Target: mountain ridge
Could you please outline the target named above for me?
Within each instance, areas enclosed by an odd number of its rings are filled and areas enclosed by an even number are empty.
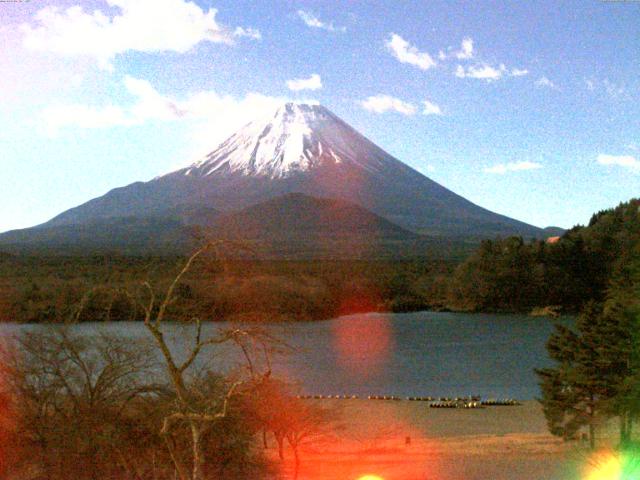
[[[361,207],[406,230],[433,236],[475,239],[514,235],[520,235],[526,238],[546,238],[545,230],[490,211],[463,198],[390,155],[323,106],[286,103],[269,116],[249,122],[200,161],[147,182],[138,182],[114,189],[104,195],[61,213],[32,231],[67,225],[80,225],[101,220],[128,217],[171,216],[166,213],[180,208],[197,212],[206,210],[229,214],[283,195],[298,193],[317,198],[341,200]]]
[[[196,211],[185,207],[171,210],[166,216],[128,217],[101,219],[79,225],[61,225],[41,228],[34,236],[33,229],[17,230],[0,235],[0,249],[9,253],[95,254],[108,252],[127,255],[156,254],[185,254],[197,246],[202,238],[217,238],[238,242],[249,247],[246,251],[231,251],[226,254],[272,259],[358,259],[424,257],[443,257],[469,250],[469,246],[457,241],[448,241],[416,234],[404,229],[357,205],[340,200],[316,198],[299,193],[292,193],[270,199],[236,212],[225,214],[207,209]]]

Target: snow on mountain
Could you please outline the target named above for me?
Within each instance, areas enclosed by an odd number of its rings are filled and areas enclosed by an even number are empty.
[[[215,211],[230,213],[291,193],[300,193],[311,197],[346,201],[364,208],[406,229],[429,235],[483,238],[512,235],[543,238],[543,232],[538,228],[495,213],[476,205],[423,175],[383,150],[321,105],[285,103],[270,115],[247,124],[200,161],[190,166],[146,182],[139,182],[112,190],[105,195],[62,213],[39,228],[63,225],[80,225],[100,219],[152,216],[162,218],[175,217],[175,211]]]
[[[337,164],[347,162],[373,172],[380,172],[381,156],[371,157],[369,150],[373,144],[325,108],[319,105],[286,103],[277,110],[274,115],[251,122],[229,138],[205,158],[184,170],[185,175],[204,177],[216,174],[235,173],[272,178],[286,178],[296,173],[308,171],[322,164],[330,163]]]

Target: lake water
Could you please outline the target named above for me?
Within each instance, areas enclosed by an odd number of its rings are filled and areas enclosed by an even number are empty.
[[[537,381],[533,369],[549,365],[545,344],[554,326],[550,319],[511,315],[418,312],[406,314],[365,314],[348,316],[326,321],[266,325],[267,329],[298,350],[274,361],[274,372],[298,384],[301,393],[335,395],[461,396],[474,394],[488,397],[532,399],[539,395]],[[113,323],[109,324],[83,324],[72,327],[83,333],[94,334],[99,330],[115,331],[137,342],[149,335],[141,323]],[[190,327],[166,323],[167,337],[175,350],[181,353],[194,330]],[[227,369],[238,363],[240,356],[228,346],[218,350],[209,364]],[[22,328],[35,329],[52,327],[8,325],[4,324],[1,331],[8,333]],[[229,325],[217,323],[205,325],[204,335]],[[571,319],[563,319],[562,323],[570,323]]]

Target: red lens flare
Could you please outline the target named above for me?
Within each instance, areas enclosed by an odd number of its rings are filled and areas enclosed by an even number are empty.
[[[357,314],[337,322],[333,326],[333,347],[336,354],[337,363],[343,368],[355,375],[367,377],[375,375],[386,362],[394,347],[391,322],[387,315],[367,315]]]

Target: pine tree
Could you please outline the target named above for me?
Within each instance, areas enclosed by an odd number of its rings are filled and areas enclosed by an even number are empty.
[[[540,401],[551,433],[566,439],[574,438],[577,432],[583,427],[587,427],[589,432],[589,441],[591,448],[595,448],[596,426],[611,413],[611,405],[618,392],[621,379],[619,367],[625,362],[625,358],[617,355],[621,338],[618,326],[607,316],[603,314],[601,305],[592,302],[586,305],[576,324],[576,331],[558,324],[547,344],[547,349],[550,356],[556,363],[556,367],[536,370],[540,380],[542,397]]]
[[[620,417],[620,443],[623,447],[630,444],[632,437],[632,430],[634,421],[640,414],[640,242],[635,248],[631,250],[623,257],[614,270],[604,306],[603,314],[607,317],[611,327],[612,334],[616,340],[611,342],[608,354],[614,361],[617,377],[616,393],[609,406],[611,414]]]
[[[598,422],[607,418],[618,417],[620,421],[620,446],[625,447],[631,443],[634,420],[640,416],[640,242],[636,247],[628,251],[615,266],[603,305],[591,302],[585,306],[574,330],[558,325],[548,342],[547,349],[550,356],[556,363],[556,367],[537,370],[540,382],[542,396],[540,400],[551,433],[566,439],[573,438],[582,427],[589,427],[590,446],[595,447],[595,428]]]

